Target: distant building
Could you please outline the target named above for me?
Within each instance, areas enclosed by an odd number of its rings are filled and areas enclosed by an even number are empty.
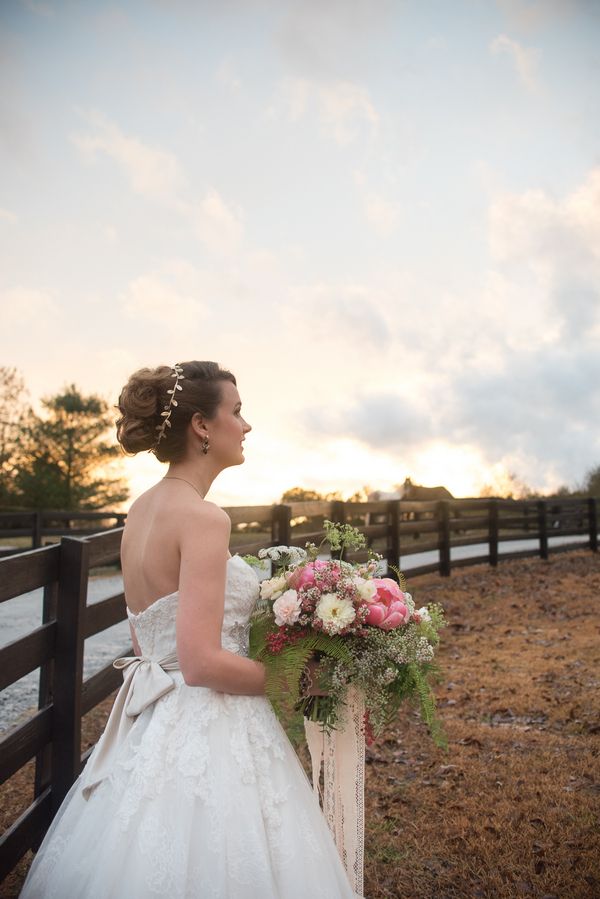
[[[404,500],[442,500],[454,498],[448,489],[441,485],[432,487],[414,484],[408,476],[399,490],[391,492],[381,491],[374,491],[367,496],[370,501],[382,501],[399,499]]]

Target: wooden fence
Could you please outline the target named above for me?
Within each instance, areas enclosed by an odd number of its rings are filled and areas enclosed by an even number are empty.
[[[43,546],[46,538],[55,539],[64,535],[75,536],[88,536],[99,532],[123,526],[126,518],[126,513],[112,512],[83,512],[44,510],[0,512],[0,541],[4,539],[27,538],[30,542],[30,548],[35,549]],[[4,546],[0,545],[0,557],[22,552],[23,548],[16,545]]]
[[[0,649],[0,689],[4,689],[32,671],[40,669],[38,710],[23,723],[17,726],[0,741],[0,784],[35,757],[34,801],[0,838],[0,880],[6,876],[29,848],[36,848],[74,780],[78,777],[91,751],[81,754],[81,718],[121,685],[122,675],[110,665],[83,680],[84,640],[127,618],[123,592],[87,606],[87,588],[90,569],[118,563],[122,528],[87,537],[63,536],[59,544],[20,553],[0,560],[0,604],[37,589],[43,589],[43,612],[40,627]],[[415,567],[401,566],[409,576],[434,571],[448,577],[453,566],[480,563],[496,565],[500,559],[537,554],[546,559],[550,551],[587,547],[596,552],[598,548],[597,500],[593,499],[550,501],[474,500],[433,502],[397,501],[363,503],[324,502],[228,508],[232,523],[232,552],[255,553],[264,545],[304,545],[307,540],[321,541],[323,518],[357,525],[365,534],[371,547],[382,553],[386,563],[396,565],[411,554],[436,551],[438,559]],[[453,560],[452,548],[484,544],[485,554]],[[500,553],[501,544],[523,539],[535,541],[535,547]],[[552,537],[580,539],[553,546]],[[114,656],[132,654],[130,645]],[[359,560],[365,552],[350,557]]]

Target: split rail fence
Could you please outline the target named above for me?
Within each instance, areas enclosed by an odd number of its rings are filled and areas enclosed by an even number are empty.
[[[72,529],[56,544],[0,558],[0,604],[38,589],[43,591],[42,622],[32,632],[0,648],[0,690],[39,668],[38,709],[23,723],[17,724],[0,742],[0,784],[35,758],[33,801],[0,838],[0,881],[9,873],[29,849],[36,849],[66,794],[84,766],[91,751],[81,753],[81,718],[119,687],[123,676],[110,665],[84,680],[83,676],[84,640],[127,618],[123,592],[87,606],[87,588],[90,569],[119,565],[121,527],[87,537],[75,537],[72,525],[80,516],[62,512]],[[382,554],[388,565],[400,565],[411,576],[436,571],[447,577],[454,566],[487,563],[497,565],[499,560],[537,554],[547,560],[549,552],[586,547],[595,552],[598,548],[597,499],[533,501],[476,499],[447,501],[395,501],[360,503],[310,502],[283,505],[227,508],[232,522],[231,552],[255,553],[265,545],[300,545],[322,539],[324,518],[357,526],[366,535],[369,546]],[[438,557],[436,561],[412,567],[402,565],[403,557],[434,551]],[[484,545],[484,554],[453,560],[453,548]],[[534,548],[510,550],[511,541],[535,541]],[[33,545],[40,541],[45,528],[35,523],[32,535]],[[5,536],[10,524],[0,515],[0,534]],[[130,645],[114,656],[132,654]],[[348,557],[357,560],[365,557],[365,552]],[[553,537],[564,541],[558,547]],[[510,551],[499,551],[505,543]]]

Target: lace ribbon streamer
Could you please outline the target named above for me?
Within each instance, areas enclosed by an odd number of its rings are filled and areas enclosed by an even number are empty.
[[[160,661],[135,656],[119,658],[113,662],[113,667],[123,670],[124,681],[117,695],[105,729],[86,766],[82,791],[83,796],[87,800],[93,791],[108,775],[112,769],[118,748],[127,737],[134,723],[134,719],[143,711],[176,686],[168,671],[180,669],[176,653],[172,652]]]
[[[364,699],[362,693],[351,686],[348,692],[344,722],[339,729],[326,733],[319,723],[304,719],[305,734],[311,758],[313,787],[316,794],[320,796],[320,778],[322,765],[324,761],[324,786],[322,799],[323,811],[349,879],[357,897],[363,897],[364,857],[364,790],[365,764]]]

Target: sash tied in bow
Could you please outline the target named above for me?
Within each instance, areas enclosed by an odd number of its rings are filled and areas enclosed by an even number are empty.
[[[105,729],[86,766],[82,795],[88,800],[92,792],[108,775],[112,769],[119,748],[128,736],[138,715],[175,687],[175,682],[168,672],[179,669],[179,662],[175,651],[159,661],[136,656],[119,658],[113,662],[113,667],[123,670],[124,681],[117,695]]]

